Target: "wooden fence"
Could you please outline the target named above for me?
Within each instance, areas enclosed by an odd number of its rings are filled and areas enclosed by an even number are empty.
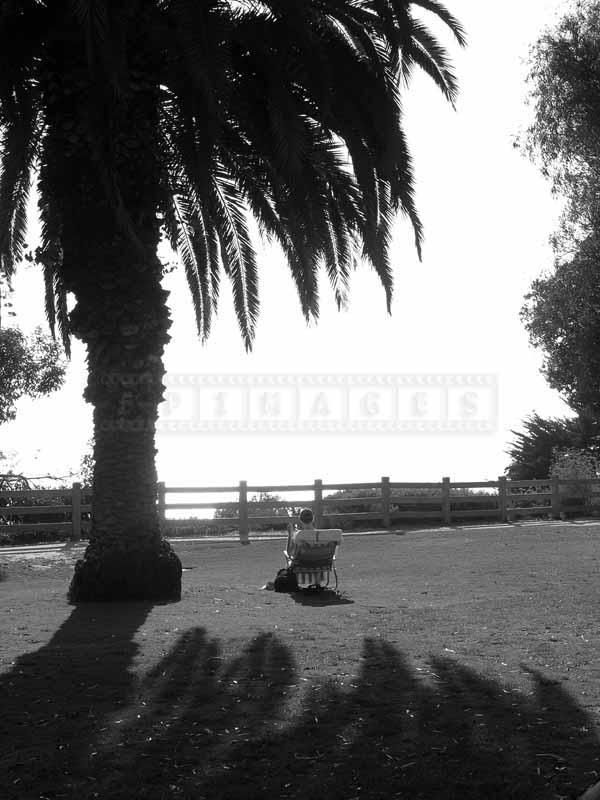
[[[600,511],[600,479],[581,480],[552,478],[543,480],[510,481],[502,475],[497,481],[453,482],[445,476],[439,483],[393,482],[387,476],[374,483],[325,484],[320,478],[310,484],[262,486],[241,481],[238,486],[196,487],[168,487],[163,483],[158,483],[158,503],[161,516],[168,528],[167,512],[178,510],[219,509],[229,511],[228,515],[217,518],[194,520],[195,525],[238,529],[242,543],[248,542],[250,531],[255,526],[280,525],[301,507],[312,507],[317,527],[335,527],[348,522],[368,523],[374,527],[389,529],[401,522],[427,520],[449,525],[458,520],[479,519],[507,522],[528,516],[538,516],[559,519],[566,514],[573,515]],[[237,494],[237,500],[232,502],[167,502],[167,494],[203,494],[217,495],[221,493]],[[282,495],[299,492],[310,493],[311,499],[251,500],[250,495],[264,493]],[[325,493],[351,490],[373,492],[372,496],[336,497]],[[273,509],[281,509],[282,513],[261,515],[252,511],[260,510],[261,505]],[[365,511],[342,511],[344,507],[362,506],[370,507]]]
[[[380,481],[369,483],[324,483],[319,479],[310,484],[264,486],[249,485],[245,480],[234,486],[180,487],[157,484],[157,503],[160,517],[167,532],[177,522],[168,518],[169,511],[219,509],[219,517],[193,519],[194,525],[238,530],[241,542],[247,543],[252,528],[274,525],[283,526],[302,507],[312,507],[317,527],[338,527],[350,523],[366,524],[370,527],[388,529],[404,522],[429,520],[451,526],[453,522],[473,519],[506,522],[529,516],[554,518],[600,511],[600,479],[557,479],[510,481],[501,476],[497,481],[453,482],[447,477],[438,482],[394,482],[384,476]],[[81,517],[89,517],[92,508],[90,492],[74,482],[71,489],[0,491],[0,533],[37,530],[60,530],[77,540],[90,522]],[[237,495],[235,501],[166,502],[169,494]],[[281,499],[259,501],[250,496],[263,493],[277,494]],[[335,497],[330,493],[351,490],[364,496]],[[303,492],[309,499],[293,499],[282,495]],[[261,506],[267,507],[271,513],[260,514]],[[46,502],[57,499],[63,502],[54,504]],[[63,520],[52,520],[61,515]]]

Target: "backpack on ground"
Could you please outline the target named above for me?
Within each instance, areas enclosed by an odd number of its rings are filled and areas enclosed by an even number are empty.
[[[282,593],[288,593],[298,591],[298,585],[296,576],[292,570],[288,568],[281,568],[278,572],[274,582],[274,591]]]

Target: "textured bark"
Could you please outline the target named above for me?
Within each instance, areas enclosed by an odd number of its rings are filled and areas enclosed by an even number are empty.
[[[98,301],[85,317],[85,332],[80,328],[78,333],[88,339],[89,378],[86,396],[94,404],[95,460],[91,540],[83,560],[77,564],[70,592],[71,601],[98,600],[163,600],[180,598],[181,565],[167,543],[161,539],[157,511],[154,431],[158,404],[162,398],[162,353],[168,322],[164,293],[160,288],[159,277],[149,270],[138,296],[145,301],[136,308],[131,301],[125,324],[106,325],[111,310]],[[90,332],[99,332],[101,323],[97,315],[103,311],[105,323],[100,335],[89,337]],[[78,306],[77,313],[83,315],[85,310]]]
[[[90,77],[88,56],[75,31],[72,40],[55,43],[56,76],[49,75],[47,108],[54,157],[42,166],[40,180],[45,181],[58,201],[62,260],[60,271],[67,290],[74,294],[77,302],[70,316],[71,331],[87,345],[88,381],[84,398],[94,406],[95,461],[91,539],[83,559],[77,564],[69,592],[70,601],[179,599],[181,588],[181,563],[160,534],[157,509],[154,432],[163,390],[162,357],[170,323],[165,292],[161,287],[162,268],[156,256],[160,232],[157,216],[159,177],[157,137],[158,84],[153,78],[153,65],[144,51],[145,35],[133,13],[127,33],[131,55],[126,78],[116,93],[107,78],[106,88]]]

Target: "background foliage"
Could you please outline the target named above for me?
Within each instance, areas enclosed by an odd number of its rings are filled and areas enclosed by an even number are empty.
[[[31,336],[26,336],[18,327],[0,329],[0,424],[16,418],[16,403],[24,396],[35,398],[47,395],[61,387],[65,378],[66,363],[60,345],[42,332],[41,328],[37,328]]]

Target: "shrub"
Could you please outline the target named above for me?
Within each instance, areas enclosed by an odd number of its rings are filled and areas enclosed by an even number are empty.
[[[550,474],[563,480],[592,479],[597,478],[600,473],[598,458],[588,450],[573,448],[555,449]],[[561,484],[560,489],[562,506],[568,506],[579,507],[592,505],[593,494],[591,484]]]
[[[372,521],[356,520],[328,520],[328,514],[358,513],[362,512],[383,513],[380,488],[340,490],[328,496],[324,514],[326,526],[329,522],[337,527],[347,530],[374,526]],[[405,488],[392,488],[390,496],[390,509],[392,521],[396,511],[413,513],[415,521],[419,519],[422,511],[440,511],[440,502],[441,488],[409,487]],[[451,499],[453,510],[457,511],[493,509],[497,508],[497,495],[482,491],[474,491],[469,488],[451,489]],[[410,503],[399,501],[408,497],[431,498],[431,502]],[[356,499],[356,504],[352,503],[337,506],[330,501],[342,498]],[[469,501],[469,497],[489,495],[489,503]]]
[[[255,523],[251,526],[254,531],[286,530],[291,518],[297,516],[303,504],[299,504],[291,502],[289,506],[274,506],[273,502],[280,502],[284,499],[277,495],[266,492],[262,492],[248,499],[248,518],[267,516],[274,517],[281,517],[281,523]],[[217,507],[214,515],[215,519],[223,519],[237,515],[237,509]],[[223,532],[222,526],[218,528]]]

